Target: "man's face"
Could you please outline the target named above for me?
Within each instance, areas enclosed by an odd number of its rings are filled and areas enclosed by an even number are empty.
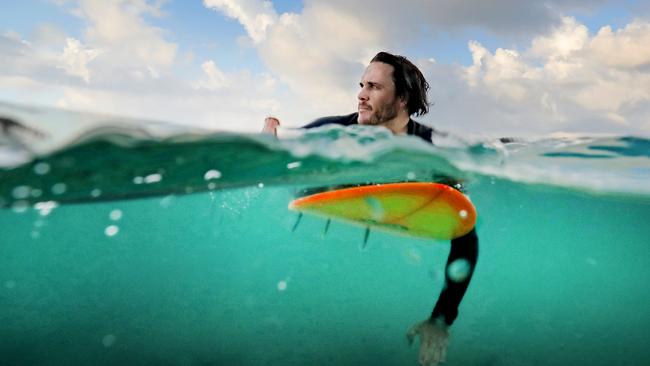
[[[365,71],[360,82],[361,89],[358,95],[358,123],[365,125],[381,125],[393,119],[397,116],[399,108],[405,104],[396,96],[395,84],[392,78],[393,68],[391,65],[380,62],[371,62]]]

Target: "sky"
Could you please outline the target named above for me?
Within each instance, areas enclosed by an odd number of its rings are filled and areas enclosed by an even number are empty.
[[[301,0],[183,0],[0,0],[3,10],[0,14],[0,101],[150,119],[222,130],[249,132],[259,131],[266,115],[277,116],[285,127],[299,127],[321,116],[349,114],[356,111],[359,80],[370,59],[380,50],[403,55],[418,65],[431,85],[429,99],[433,104],[429,114],[415,119],[441,130],[472,136],[543,136],[556,133],[603,134],[650,136],[650,1],[567,0],[529,1],[505,0],[477,0],[455,1],[429,0]]]

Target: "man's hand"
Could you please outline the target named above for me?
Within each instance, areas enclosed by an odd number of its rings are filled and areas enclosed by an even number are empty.
[[[267,117],[264,122],[264,126],[262,130],[263,133],[266,133],[271,134],[277,137],[277,129],[280,125],[280,121],[277,118],[273,117]]]
[[[410,346],[416,336],[420,336],[419,364],[423,366],[435,366],[441,363],[445,362],[449,335],[446,326],[440,323],[434,321],[429,319],[418,323],[411,327],[407,333],[407,339]]]

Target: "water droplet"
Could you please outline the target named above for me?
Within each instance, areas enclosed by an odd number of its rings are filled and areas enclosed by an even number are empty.
[[[50,172],[50,165],[46,163],[42,162],[38,162],[40,163],[35,164],[33,168],[33,171],[38,175],[45,175]]]
[[[57,183],[52,186],[51,190],[53,194],[58,195],[65,193],[67,189],[67,187],[65,183]]]
[[[13,189],[12,191],[12,195],[15,199],[20,200],[25,199],[29,197],[31,188],[29,186],[23,185],[22,186],[18,186]]]
[[[115,225],[111,225],[105,228],[105,235],[109,237],[112,237],[116,235],[119,231],[119,227]]]
[[[111,334],[110,334],[103,336],[102,342],[103,346],[108,348],[109,347],[113,346],[116,341],[116,339],[115,335]]]
[[[117,209],[115,209],[111,211],[109,215],[110,219],[114,221],[117,221],[121,219],[123,214],[121,210]]]
[[[208,170],[204,175],[204,179],[206,180],[217,179],[221,178],[222,175],[221,172],[215,169],[211,169],[213,170]]]
[[[140,176],[137,176],[133,178],[133,183],[137,185],[145,183],[144,182],[144,178]]]
[[[96,188],[97,189],[93,189],[90,193],[91,197],[96,198],[101,196],[102,192],[101,190]]]
[[[162,176],[163,175],[155,173],[157,174],[151,174],[147,176],[144,178],[144,182],[147,184],[156,183],[160,182],[162,180]]]
[[[457,282],[461,282],[467,279],[471,271],[471,267],[469,262],[465,259],[457,259],[450,264],[447,269],[447,274],[452,281]]]
[[[278,282],[277,287],[278,291],[285,291],[287,288],[287,282],[283,280]]]
[[[465,210],[461,210],[459,211],[459,215],[462,219],[466,219],[468,216],[468,212]]]
[[[301,162],[297,161],[296,162],[292,162],[287,164],[287,168],[290,169],[294,169],[299,168],[302,164]]]

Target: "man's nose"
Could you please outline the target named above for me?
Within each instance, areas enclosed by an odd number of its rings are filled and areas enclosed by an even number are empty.
[[[358,95],[358,99],[361,101],[367,101],[368,99],[368,94],[365,88],[363,88],[359,91]]]

